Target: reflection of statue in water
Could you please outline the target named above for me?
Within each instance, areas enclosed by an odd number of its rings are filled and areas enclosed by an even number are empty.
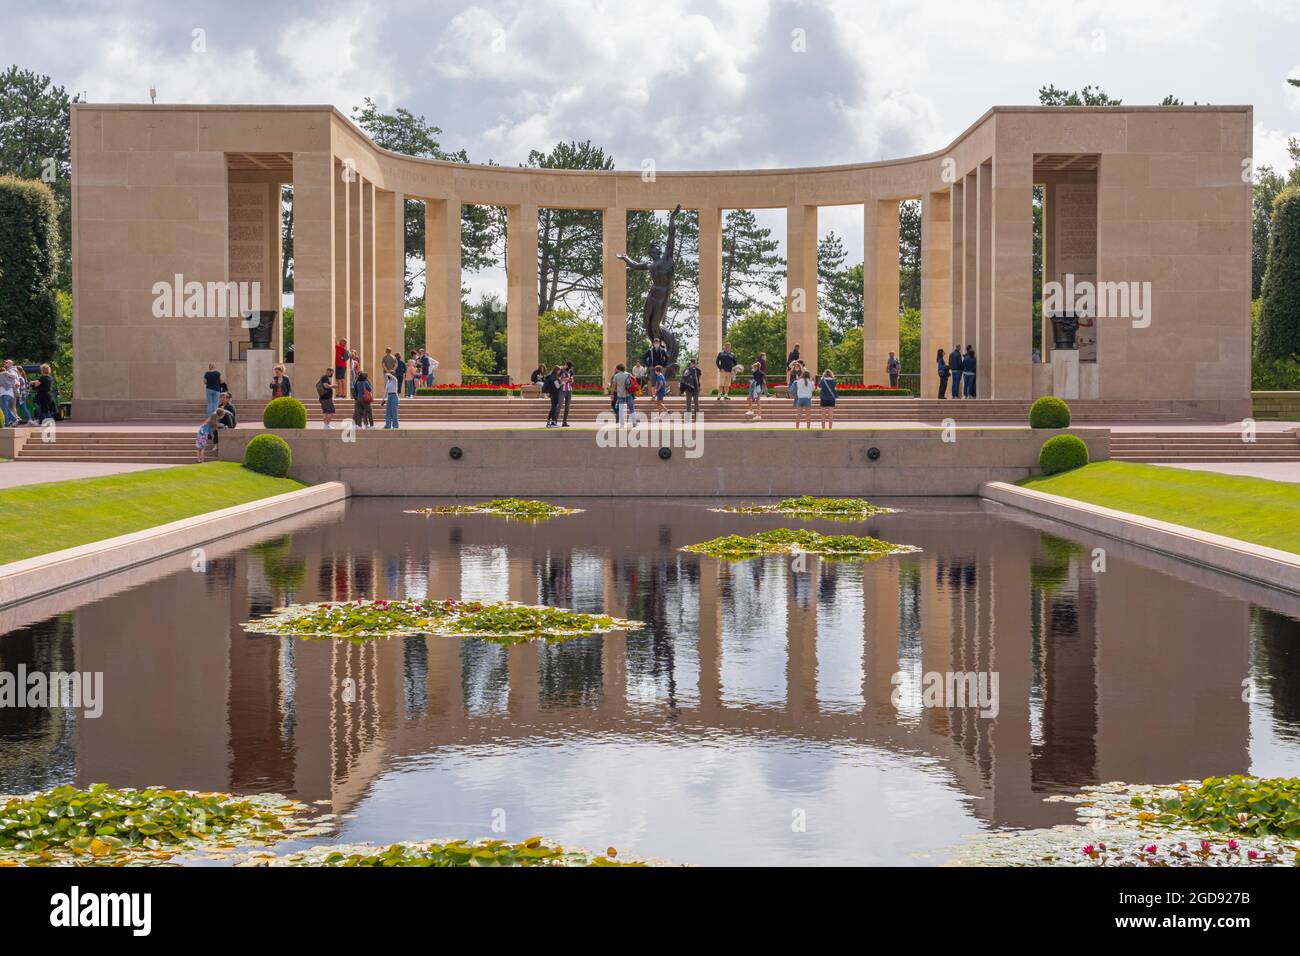
[[[670,298],[673,277],[676,219],[682,208],[679,203],[670,214],[666,246],[662,252],[657,242],[651,242],[649,249],[649,258],[644,262],[630,259],[626,254],[618,256],[631,270],[649,272],[651,284],[643,310],[645,332],[652,346],[657,338],[662,341],[669,355],[669,366],[677,365],[678,345],[675,335],[664,325]]]

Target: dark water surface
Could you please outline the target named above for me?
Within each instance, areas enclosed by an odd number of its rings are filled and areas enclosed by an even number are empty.
[[[1105,781],[1162,782],[1233,772],[1300,775],[1300,602],[1276,592],[971,500],[915,499],[895,502],[906,511],[854,525],[711,513],[701,500],[581,500],[582,514],[530,526],[484,516],[426,518],[402,513],[429,500],[364,499],[249,539],[250,547],[211,551],[201,573],[186,558],[98,583],[0,618],[0,669],[102,671],[104,712],[95,720],[67,710],[0,710],[0,792],[20,793],[68,782],[289,794],[333,803],[341,841],[544,835],[570,845],[697,863],[939,864],[966,835],[992,828],[1045,826],[1072,820],[1072,808],[1042,799]],[[648,631],[516,647],[438,637],[375,641],[363,646],[247,634],[239,625],[286,603],[423,595],[541,603],[646,620]],[[803,524],[823,531],[868,533],[924,550],[866,564],[773,558],[732,565],[675,550],[718,534]],[[925,673],[997,673],[997,716],[982,717],[974,706],[924,706]],[[1093,571],[1097,547],[1106,548],[1104,572]]]

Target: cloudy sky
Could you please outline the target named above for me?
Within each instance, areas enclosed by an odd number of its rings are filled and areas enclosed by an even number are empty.
[[[402,105],[442,127],[444,148],[466,148],[473,160],[521,164],[530,149],[589,138],[612,154],[620,168],[639,168],[648,157],[661,169],[732,168],[836,164],[902,156],[940,148],[993,104],[1029,104],[1044,83],[1068,89],[1095,83],[1128,103],[1154,103],[1170,92],[1184,101],[1254,105],[1256,162],[1285,166],[1285,139],[1300,134],[1300,90],[1283,82],[1300,74],[1300,0],[1081,0],[1041,3],[893,0],[654,0],[484,0],[480,2],[256,2],[237,0],[163,4],[120,0],[26,3],[1,0],[0,62],[37,70],[93,102],[141,102],[155,85],[159,102],[332,104],[347,112],[369,95],[383,108]],[[855,259],[861,256],[861,218],[857,208],[824,211],[820,229],[840,232]],[[784,216],[770,211],[763,220],[781,237]],[[500,277],[482,276],[477,286],[497,287]]]

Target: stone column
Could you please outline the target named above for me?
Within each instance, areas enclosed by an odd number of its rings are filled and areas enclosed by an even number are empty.
[[[312,384],[333,361],[333,343],[335,339],[334,284],[335,279],[334,254],[334,191],[333,158],[328,152],[293,154],[294,268],[294,364],[291,379],[310,396]]]
[[[950,338],[945,341],[945,356],[951,351],[952,345],[964,338],[963,310],[964,306],[965,251],[964,241],[965,237],[965,197],[964,180],[959,180],[951,185],[950,209],[951,217],[951,247],[950,251],[951,273],[951,319]]]
[[[375,316],[378,337],[381,348],[390,346],[404,354],[405,256],[404,194],[378,189],[375,202],[375,279],[376,293]]]
[[[368,373],[373,381],[376,357],[371,354],[364,318],[363,276],[363,208],[362,195],[364,183],[359,174],[353,173],[351,182],[347,184],[348,231],[347,249],[349,325],[353,334],[349,339],[354,339],[353,348],[360,350],[360,368]]]
[[[461,205],[457,200],[427,199],[425,203],[425,256],[426,270],[425,301],[426,321],[424,346],[429,355],[439,362],[435,375],[436,384],[459,384],[461,379]]]
[[[993,252],[993,234],[992,229],[993,209],[992,164],[985,161],[977,169],[977,281],[976,304],[977,318],[973,344],[977,358],[977,398],[995,398],[993,380],[994,346],[992,334],[993,314],[992,280]]]
[[[538,362],[538,208],[534,203],[507,206],[507,274],[508,290],[507,313],[507,370],[513,383],[525,383]]]
[[[864,283],[863,380],[865,384],[888,384],[886,366],[889,351],[899,353],[899,200],[874,200],[864,202],[864,249],[863,272]]]
[[[786,343],[787,355],[796,343],[800,346],[802,359],[809,368],[816,368],[817,361],[817,206],[795,205],[787,208],[787,250],[786,303],[787,323]],[[768,356],[768,374],[772,377],[784,377],[785,356]]]
[[[602,337],[603,371],[605,382],[612,378],[616,364],[627,362],[627,292],[626,265],[615,257],[626,252],[626,208],[612,207],[602,211]]]
[[[335,310],[335,342],[339,339],[346,339],[349,349],[357,347],[350,321],[349,305],[350,301],[349,237],[350,222],[348,196],[349,184],[347,167],[336,162],[334,177],[335,232],[334,239],[335,290],[334,298]],[[346,396],[348,382],[344,381],[336,397]],[[333,364],[333,349],[331,348],[329,364]]]
[[[699,213],[699,362],[701,370],[701,392],[705,395],[719,386],[719,376],[715,361],[722,344],[722,214],[720,208],[700,208]]]
[[[1015,153],[999,148],[996,162],[992,164],[990,291],[992,320],[988,348],[992,359],[990,396],[1002,399],[1027,399],[1032,397],[1032,239],[1033,217],[1033,161],[1030,153]]]
[[[951,328],[952,286],[951,259],[951,199],[948,191],[925,193],[922,199],[921,272],[920,395],[925,397],[938,396],[936,353],[944,344]]]
[[[953,344],[963,346],[976,343],[978,337],[979,323],[978,297],[979,285],[979,194],[977,174],[973,171],[965,176],[963,221],[964,227],[963,247],[964,253],[962,304],[963,319],[962,334]]]

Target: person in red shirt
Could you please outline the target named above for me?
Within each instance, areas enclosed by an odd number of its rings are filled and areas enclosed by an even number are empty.
[[[335,347],[335,357],[334,361],[335,371],[335,381],[341,381],[346,382],[347,378],[348,361],[350,357],[345,339],[340,339]]]

